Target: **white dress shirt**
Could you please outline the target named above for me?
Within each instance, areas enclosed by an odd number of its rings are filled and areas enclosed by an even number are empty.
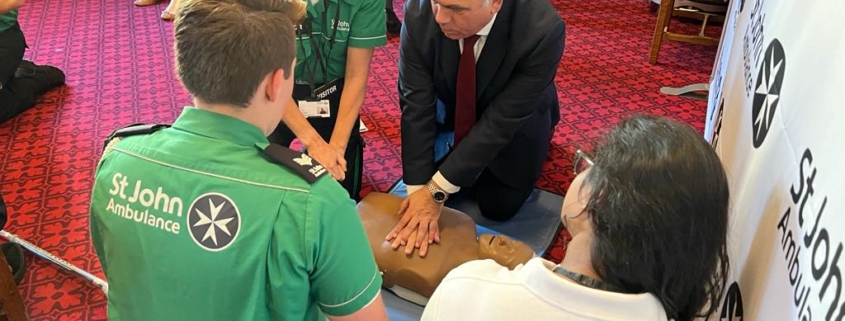
[[[474,46],[474,53],[476,62],[477,62],[492,27],[497,17],[497,12],[488,23],[479,31],[476,34],[480,36]],[[457,193],[460,189],[460,187],[455,185],[450,182],[438,171],[432,178],[435,183],[446,192],[450,194]],[[412,194],[426,185],[408,185],[407,188],[408,195]],[[458,39],[460,53],[463,53],[464,43],[464,39]]]
[[[503,321],[520,320],[543,321],[667,321],[667,316],[661,302],[652,293],[624,294],[593,289],[573,282],[553,272],[555,264],[541,258],[533,258],[524,265],[517,266],[512,272],[491,260],[470,261],[452,270],[444,279],[429,300],[421,317],[421,321],[449,321],[453,320],[474,321]]]

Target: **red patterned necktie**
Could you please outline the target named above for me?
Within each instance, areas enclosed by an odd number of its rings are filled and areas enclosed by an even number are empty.
[[[474,46],[479,37],[478,35],[473,35],[464,39],[463,51],[459,63],[459,67],[457,75],[455,115],[455,126],[454,141],[455,147],[468,134],[476,119],[476,66]]]

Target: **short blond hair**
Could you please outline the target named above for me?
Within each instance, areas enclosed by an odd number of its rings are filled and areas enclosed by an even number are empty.
[[[176,16],[174,31],[174,44],[176,55],[176,70],[181,82],[192,95],[207,103],[232,105],[246,107],[263,79],[271,72],[282,69],[286,78],[292,77],[291,65],[296,56],[295,29],[306,11],[306,4],[301,0],[183,0],[182,5]]]

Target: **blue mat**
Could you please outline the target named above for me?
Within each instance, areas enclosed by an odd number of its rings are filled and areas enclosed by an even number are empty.
[[[554,242],[562,226],[560,220],[560,211],[563,201],[563,197],[536,188],[518,213],[510,220],[503,222],[494,221],[484,218],[481,214],[477,204],[471,199],[456,197],[448,200],[446,206],[462,211],[472,217],[477,224],[479,234],[502,234],[524,242],[530,246],[538,256],[544,255]],[[391,189],[388,193],[403,197],[407,197],[407,186],[400,180]]]
[[[424,307],[405,300],[399,297],[387,290],[382,290],[381,293],[390,321],[416,321],[420,320]]]

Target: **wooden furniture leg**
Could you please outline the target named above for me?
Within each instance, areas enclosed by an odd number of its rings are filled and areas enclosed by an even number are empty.
[[[661,0],[660,6],[657,17],[657,21],[653,38],[649,59],[650,64],[655,64],[657,61],[661,43],[666,32],[674,10],[674,0]]]
[[[0,252],[0,302],[5,313],[5,315],[0,316],[0,319],[4,319],[10,321],[25,321],[29,320],[24,304],[13,277],[11,269],[4,255]]]

